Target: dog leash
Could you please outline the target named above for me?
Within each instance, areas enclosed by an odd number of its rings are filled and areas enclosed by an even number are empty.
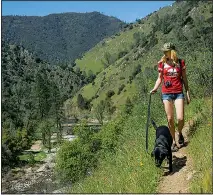
[[[146,126],[146,152],[148,152],[148,129],[150,117],[150,113],[151,101],[151,95],[152,95],[150,92],[148,107],[147,121]]]

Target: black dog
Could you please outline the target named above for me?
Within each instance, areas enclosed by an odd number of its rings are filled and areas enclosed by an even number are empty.
[[[171,172],[173,171],[172,166],[172,153],[171,148],[173,140],[168,127],[166,126],[161,126],[157,127],[154,121],[152,119],[152,123],[154,127],[156,130],[156,135],[155,146],[153,151],[151,154],[152,157],[155,156],[155,163],[157,167],[160,167],[164,159],[167,157],[167,158],[169,161],[169,171]]]

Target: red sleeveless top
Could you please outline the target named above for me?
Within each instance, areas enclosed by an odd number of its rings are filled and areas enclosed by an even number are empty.
[[[162,93],[182,93],[183,88],[182,75],[182,71],[186,68],[185,63],[185,62],[182,58],[180,65],[179,62],[177,66],[172,66],[166,63],[160,62],[158,64],[158,72],[163,72],[163,80],[162,89]],[[166,87],[164,83],[166,82],[170,82],[171,84],[170,86]]]

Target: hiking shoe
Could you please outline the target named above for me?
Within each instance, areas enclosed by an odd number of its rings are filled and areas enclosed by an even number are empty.
[[[177,152],[179,149],[176,144],[175,142],[173,145],[172,143],[171,151],[173,152]]]
[[[184,144],[184,138],[182,134],[183,133],[179,133],[179,138],[178,142],[180,145]]]

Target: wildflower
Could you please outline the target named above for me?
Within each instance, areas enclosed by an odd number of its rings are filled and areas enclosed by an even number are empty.
[[[141,161],[140,166],[143,166],[143,163]]]

